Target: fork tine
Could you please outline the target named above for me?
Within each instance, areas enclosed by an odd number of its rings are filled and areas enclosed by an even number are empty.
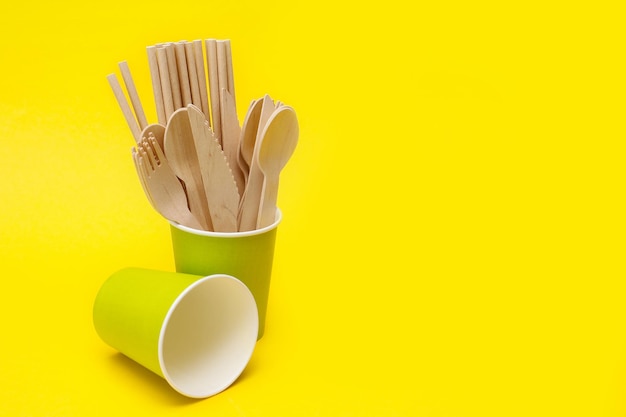
[[[147,151],[148,157],[153,168],[153,169],[157,169],[157,167],[159,164],[156,158],[154,152],[154,150],[150,145],[148,141]]]
[[[138,165],[144,178],[144,180],[151,178],[152,168],[153,167],[148,166],[149,161],[147,161],[147,157],[146,152],[143,148],[137,155],[137,157]]]
[[[153,207],[156,208],[148,187],[146,180],[146,173],[145,168],[140,155],[137,150],[133,147],[131,150],[134,164],[137,172],[140,183],[148,200]]]
[[[145,148],[141,143],[137,148],[137,161],[143,168],[144,162],[147,158],[147,156]],[[148,172],[143,172],[146,173]]]
[[[156,157],[157,157],[159,161],[166,161],[166,158],[159,144],[154,136],[149,136],[148,141],[151,146],[152,150],[156,153]]]
[[[189,210],[183,185],[171,170],[160,146],[154,137],[144,138],[132,150],[133,159],[141,184],[150,203],[156,211],[168,220],[197,229],[203,229],[204,227]]]
[[[143,173],[143,168],[141,168],[139,158],[140,160],[140,154],[139,156],[140,149],[139,144],[137,148],[134,148],[136,147],[131,148],[131,151],[134,164],[137,171],[137,173],[141,180],[143,181],[143,177],[144,171]]]
[[[152,152],[148,143],[144,138],[142,141],[140,148],[140,155],[142,163],[145,169],[146,175],[149,177],[151,177],[152,172],[157,169],[157,164],[152,155]]]
[[[140,165],[143,169],[144,174],[146,178],[150,178],[152,177],[152,173],[154,169],[154,166],[151,166],[151,161],[146,161],[146,152],[144,151],[142,155],[141,155],[139,159]]]

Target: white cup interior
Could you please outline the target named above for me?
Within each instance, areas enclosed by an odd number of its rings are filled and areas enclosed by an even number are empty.
[[[258,330],[258,312],[254,298],[245,284],[233,277],[219,274],[206,277],[199,280],[186,289],[175,301],[169,311],[162,326],[159,341],[159,360],[164,377],[173,388],[185,396],[196,398],[204,398],[218,393],[230,386],[244,370],[253,352],[256,343]]]

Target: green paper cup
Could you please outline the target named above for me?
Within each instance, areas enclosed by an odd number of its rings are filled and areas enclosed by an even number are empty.
[[[277,227],[282,218],[281,211],[277,210],[275,222],[270,226],[254,231],[226,233],[202,231],[183,226],[175,223],[170,223],[174,257],[177,272],[204,276],[215,274],[228,274],[236,277],[244,283],[251,291],[256,301],[259,317],[259,327],[258,340],[263,336],[265,327],[265,320],[267,308]]]
[[[204,398],[218,393],[230,386],[244,370],[253,352],[258,332],[258,314],[253,296],[242,282],[231,276],[222,274],[203,277],[199,276],[134,268],[127,268],[114,274],[103,284],[96,297],[93,309],[93,320],[96,331],[104,342],[162,377],[178,392],[191,398]]]

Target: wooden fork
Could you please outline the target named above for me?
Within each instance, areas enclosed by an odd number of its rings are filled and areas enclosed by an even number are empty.
[[[200,223],[190,211],[187,204],[187,197],[181,183],[171,169],[161,148],[155,138],[151,135],[147,138],[143,138],[136,148],[132,149],[133,160],[141,183],[148,199],[157,212],[167,219],[176,223],[199,230],[203,229]]]

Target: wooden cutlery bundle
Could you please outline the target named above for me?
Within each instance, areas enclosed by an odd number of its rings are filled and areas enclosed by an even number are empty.
[[[136,143],[132,150],[132,155],[139,179],[150,203],[166,219],[195,229],[219,232],[250,231],[270,225],[275,219],[279,178],[281,172],[296,148],[299,134],[299,124],[294,109],[280,102],[276,102],[268,95],[252,101],[241,126],[238,119],[235,97],[231,45],[229,40],[209,39],[158,44],[146,47],[157,117],[157,122],[149,125],[127,63],[123,61],[119,65],[126,93],[114,73],[107,78]]]

